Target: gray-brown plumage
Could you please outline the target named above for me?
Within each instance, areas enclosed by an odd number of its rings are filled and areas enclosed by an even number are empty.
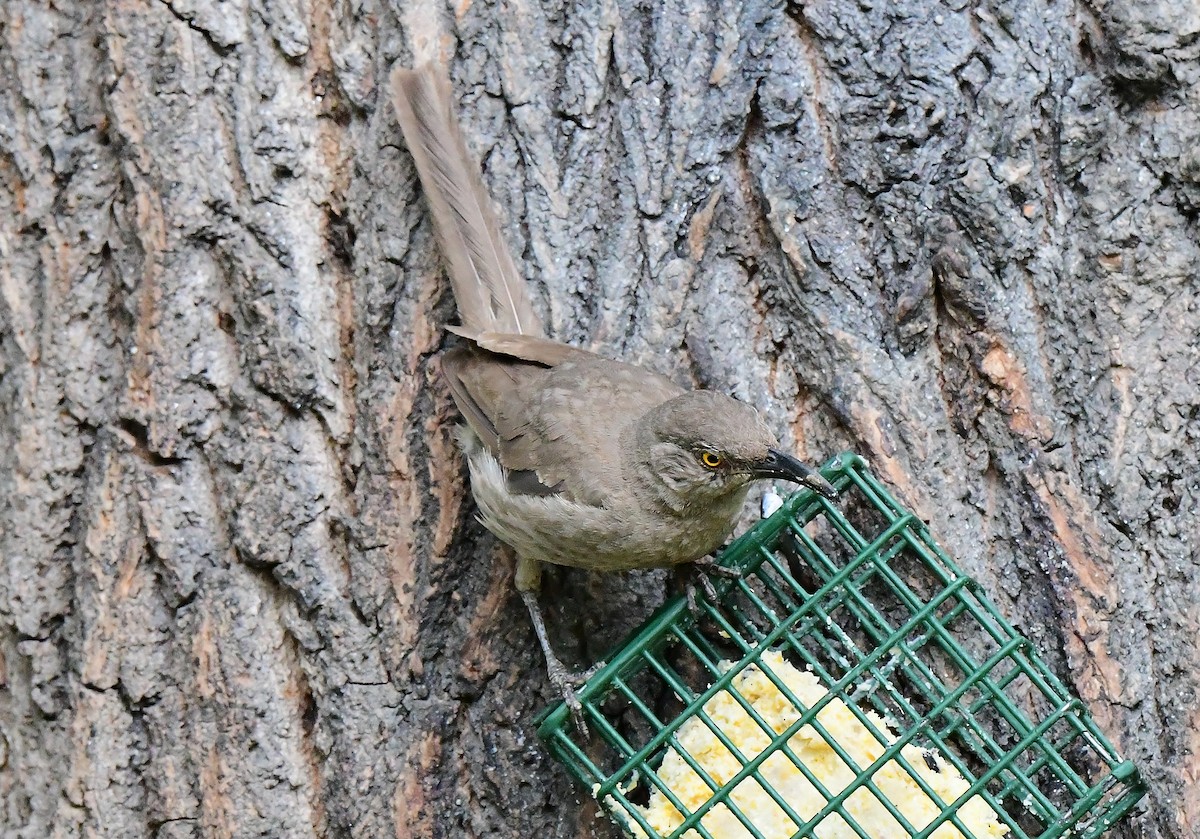
[[[396,111],[435,222],[463,325],[449,328],[465,341],[442,356],[441,367],[468,426],[460,436],[469,463],[473,493],[484,525],[518,553],[517,585],[528,607],[553,680],[574,709],[573,678],[557,660],[548,642],[536,597],[542,562],[598,570],[664,567],[700,560],[720,546],[731,530],[753,479],[779,478],[800,482],[830,496],[834,489],[814,470],[778,450],[775,438],[753,407],[712,391],[687,391],[658,374],[546,338],[530,303],[528,291],[502,241],[490,203],[453,118],[449,82],[428,66],[416,70],[396,69],[391,76]]]
[[[447,265],[464,331],[541,335],[542,327],[529,301],[528,292],[501,237],[499,225],[451,111],[450,81],[427,65],[418,72],[398,68],[392,75],[395,108],[409,149],[415,162],[434,218],[444,259]]]

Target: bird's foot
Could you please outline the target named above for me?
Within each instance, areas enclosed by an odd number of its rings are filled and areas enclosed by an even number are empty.
[[[544,621],[534,588],[537,578],[525,579],[525,587],[521,587],[521,567],[518,566],[518,585],[520,594],[528,609],[536,636],[543,651],[550,681],[559,692],[570,711],[573,720],[580,734],[586,740],[588,736],[588,730],[583,714],[582,707],[575,690],[581,686],[605,664],[602,660],[584,672],[571,672],[561,663],[550,644]],[[530,565],[536,574],[536,564]]]
[[[721,565],[711,556],[705,556],[693,562],[693,567],[707,575],[717,576],[728,579],[741,579],[743,575],[742,571],[738,568]]]
[[[604,666],[603,660],[585,671],[577,672],[570,671],[556,658],[547,658],[548,679],[561,695],[571,714],[572,719],[581,738],[586,740],[590,734],[584,718],[582,705],[575,691]]]
[[[727,579],[741,579],[743,575],[739,569],[720,565],[710,556],[706,556],[692,563],[692,573],[686,584],[686,593],[688,608],[693,618],[698,621],[701,617],[701,612],[697,596],[697,585],[703,589],[705,597],[712,603],[716,604],[718,600],[718,593],[710,577],[717,576]]]

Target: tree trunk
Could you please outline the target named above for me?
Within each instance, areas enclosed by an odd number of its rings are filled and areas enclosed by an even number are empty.
[[[453,435],[456,414],[431,364],[453,316],[428,217],[383,84],[394,61],[448,60],[466,133],[552,335],[757,404],[795,449],[817,461],[846,448],[865,455],[1075,688],[1152,786],[1145,812],[1110,835],[1183,839],[1200,833],[1200,499],[1200,244],[1200,9],[1180,2],[746,0],[408,3],[367,0],[6,0],[0,7],[0,487],[0,551],[0,834],[16,837],[550,837],[618,835],[536,742],[532,719],[553,697],[504,552],[475,521]],[[600,657],[664,598],[664,572],[606,576],[559,572],[544,590],[556,645],[575,663]]]

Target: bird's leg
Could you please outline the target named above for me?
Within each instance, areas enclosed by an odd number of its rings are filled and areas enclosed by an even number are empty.
[[[569,671],[558,658],[551,646],[538,600],[541,580],[541,567],[537,561],[519,558],[516,571],[516,586],[529,612],[535,633],[543,651],[550,681],[560,693],[581,736],[586,739],[588,735],[588,729],[583,716],[582,707],[575,690],[602,666],[603,662],[598,663],[587,671],[581,673]]]
[[[719,565],[711,555],[702,557],[691,564],[692,573],[686,583],[686,593],[688,608],[694,619],[699,620],[701,616],[696,589],[697,581],[704,592],[705,596],[711,603],[716,604],[718,600],[718,594],[710,576],[717,576],[729,579],[739,579],[743,576],[740,569]]]

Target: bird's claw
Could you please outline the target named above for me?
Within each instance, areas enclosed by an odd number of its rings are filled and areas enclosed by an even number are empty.
[[[707,575],[722,577],[728,579],[741,579],[743,575],[742,571],[738,568],[721,565],[712,556],[706,556],[694,561],[693,565],[697,569]]]
[[[686,594],[688,609],[693,618],[698,621],[701,617],[701,613],[696,590],[698,582],[709,602],[714,604],[718,603],[718,593],[712,581],[711,576],[717,576],[727,579],[741,579],[743,573],[738,569],[720,565],[711,557],[707,556],[693,562],[693,568],[694,572],[686,584]]]
[[[574,678],[578,679],[578,684],[581,685],[590,679],[606,666],[606,662],[602,660],[594,664],[586,670],[574,674]]]
[[[548,675],[551,683],[561,695],[570,712],[572,719],[581,738],[586,740],[589,736],[589,731],[584,717],[582,705],[575,691],[601,669],[606,662],[600,661],[584,672],[570,672],[556,659],[548,662]]]
[[[718,595],[714,585],[708,577],[702,574],[697,574],[694,578],[687,581],[685,591],[688,609],[693,618],[698,621],[702,616],[697,593],[697,582],[704,591],[704,595],[710,603],[716,603]]]

